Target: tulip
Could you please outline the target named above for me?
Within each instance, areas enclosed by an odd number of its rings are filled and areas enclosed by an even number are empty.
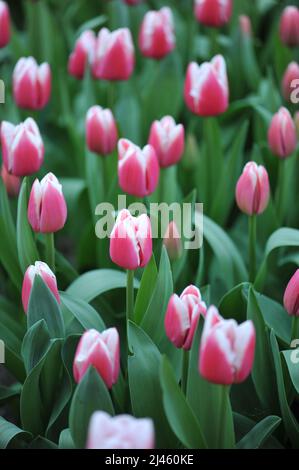
[[[35,232],[48,233],[52,233],[62,229],[66,221],[67,215],[67,209],[61,185],[53,173],[48,173],[40,182],[37,178],[32,187],[29,200],[28,209],[28,219],[32,228]]]
[[[265,210],[268,204],[270,193],[270,188],[268,174],[266,170],[262,165],[258,165],[254,162],[248,162],[245,166],[236,186],[236,199],[238,206],[242,212],[246,213],[247,215],[260,214]]]
[[[291,47],[299,45],[299,9],[294,6],[287,6],[283,11],[280,21],[280,33],[281,41],[286,45]]]
[[[154,148],[150,144],[141,149],[127,139],[120,139],[118,146],[118,170],[119,184],[122,190],[127,193],[138,197],[144,197],[152,194],[155,190],[158,184],[160,170],[157,156]]]
[[[10,15],[9,8],[6,2],[0,0],[0,48],[4,47],[9,43],[10,39]]]
[[[184,91],[185,102],[189,109],[195,114],[202,116],[215,116],[225,112],[229,104],[229,92],[225,61],[221,55],[218,55],[213,58],[211,62],[206,62],[200,65],[194,62],[190,63],[187,70]]]
[[[8,172],[16,176],[23,176],[30,175],[38,171],[43,163],[44,153],[44,145],[37,125],[32,118],[28,118],[22,123],[16,126],[6,121],[2,122],[0,131],[2,151],[3,162]]]
[[[174,260],[179,259],[182,253],[182,243],[180,235],[177,226],[174,221],[171,221],[167,227],[166,231],[164,236],[163,243],[166,248],[170,260]]]
[[[35,276],[37,275],[41,276],[41,277],[52,293],[56,299],[59,304],[60,302],[60,297],[58,292],[56,278],[54,274],[46,263],[40,261],[36,261],[34,265],[30,265],[27,269],[25,273],[22,288],[22,302],[25,313],[27,313],[31,291],[34,283]]]
[[[104,109],[99,106],[93,106],[88,111],[86,119],[86,133],[87,145],[90,151],[103,155],[109,154],[116,148],[118,135],[116,124],[112,113],[110,109]]]
[[[15,101],[18,107],[28,109],[39,110],[45,107],[49,100],[51,92],[51,71],[48,64],[44,63],[39,66],[38,65],[33,57],[26,58],[21,58],[16,65],[13,74],[13,93]]]
[[[299,85],[299,67],[298,63],[294,62],[291,62],[288,66],[284,74],[282,82],[282,92],[285,99],[285,100],[290,102],[292,97],[291,98],[292,93]]]
[[[195,0],[195,11],[194,9],[196,19],[201,23],[207,26],[216,27],[220,27],[228,23],[231,17],[232,13],[232,0]]]
[[[299,269],[297,269],[295,273],[290,280],[285,290],[283,302],[284,302],[284,306],[289,315],[299,316]]]
[[[88,430],[87,449],[154,449],[154,428],[152,420],[147,418],[136,418],[132,416],[123,414],[124,415],[111,416],[105,412],[101,411],[96,411],[91,417]]]
[[[142,0],[123,0],[124,2],[125,3],[130,6],[133,6],[138,4],[142,2]]]
[[[94,32],[89,30],[83,32],[77,40],[74,49],[69,58],[68,65],[68,73],[78,79],[83,79],[87,66],[92,63],[96,45],[96,38]]]
[[[154,121],[151,127],[150,134],[148,142],[155,150],[161,167],[167,167],[176,164],[181,158],[184,152],[185,138],[184,128],[182,124],[177,125],[171,116],[167,116],[158,121]]]
[[[17,197],[19,193],[21,181],[19,177],[12,175],[8,173],[6,167],[2,164],[1,171],[1,177],[4,185],[6,189],[7,193],[10,197]]]
[[[297,139],[296,134],[296,130],[294,122],[289,112],[285,107],[281,107],[277,113],[273,116],[268,132],[268,140],[269,146],[273,154],[277,156],[282,159],[287,157],[293,153],[296,147]]]
[[[119,375],[120,363],[120,352],[119,335],[116,328],[109,328],[100,333],[94,329],[87,330],[82,336],[77,347],[73,364],[73,373],[75,381],[79,383],[82,379],[90,366],[93,366],[101,377],[109,389],[116,383]]]
[[[165,325],[166,335],[177,348],[182,348],[185,350],[190,350],[200,315],[205,316],[207,310],[206,305],[202,300],[199,289],[194,286],[190,285],[183,292],[179,298],[176,294],[172,295],[169,301],[166,312],[165,321]]]
[[[240,15],[239,18],[239,25],[242,35],[250,37],[252,34],[252,27],[250,18],[246,15]]]
[[[128,28],[123,28],[110,32],[106,27],[100,30],[96,43],[95,53],[92,67],[92,71],[95,78],[107,80],[128,80],[133,72],[135,61],[134,47],[131,34]]]
[[[174,24],[171,9],[167,7],[163,7],[158,11],[150,11],[146,13],[142,22],[139,35],[139,47],[142,53],[146,57],[150,57],[156,59],[161,59],[170,53],[175,47],[175,43]]]
[[[203,378],[215,384],[229,385],[242,382],[248,377],[252,368],[254,358],[255,344],[255,329],[253,324],[250,320],[238,325],[235,320],[223,320],[215,306],[211,306],[207,312],[201,340],[199,356],[199,371]]]

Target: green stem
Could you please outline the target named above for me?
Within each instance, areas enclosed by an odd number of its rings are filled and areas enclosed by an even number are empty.
[[[159,199],[158,203],[160,203],[164,201],[164,197],[165,175],[165,169],[161,169],[160,172],[159,192]]]
[[[277,216],[279,223],[282,223],[284,214],[283,215],[284,209],[284,171],[285,165],[283,160],[278,161],[278,177],[276,195],[276,206]]]
[[[186,395],[187,389],[188,378],[189,364],[189,351],[185,350],[183,350],[182,367],[182,372],[181,387],[184,394]]]
[[[210,43],[211,47],[210,52],[211,57],[216,55],[219,51],[218,44],[218,36],[219,32],[218,28],[210,28]]]
[[[133,320],[134,314],[134,270],[127,270],[127,280],[126,301],[126,307],[127,321],[129,320]]]
[[[256,215],[251,215],[253,216],[249,216],[249,281],[253,283],[255,279],[256,271]]]
[[[294,316],[292,320],[292,325],[291,340],[298,339],[299,339],[299,317],[295,316]]]
[[[45,256],[46,262],[52,271],[55,272],[55,256],[54,237],[54,233],[48,233],[46,234],[45,235]]]
[[[219,412],[218,433],[218,438],[217,447],[215,448],[219,449],[223,448],[224,437],[225,431],[226,433],[225,424],[226,418],[227,404],[227,400],[229,391],[229,387],[226,385],[219,385],[220,388],[221,386],[220,407]]]
[[[108,101],[108,105],[110,110],[113,111],[116,99],[116,84],[114,81],[110,81],[108,87],[109,85],[109,92]]]

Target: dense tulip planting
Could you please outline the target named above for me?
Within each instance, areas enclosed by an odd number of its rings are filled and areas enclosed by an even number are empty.
[[[299,448],[299,209],[298,205],[299,65],[299,9],[287,1],[209,0],[130,0],[84,1],[78,0],[0,1],[1,168],[0,189],[0,448],[69,449],[187,449]]]

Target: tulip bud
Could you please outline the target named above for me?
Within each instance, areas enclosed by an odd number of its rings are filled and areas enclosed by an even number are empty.
[[[154,449],[154,428],[152,420],[147,418],[136,418],[132,416],[123,414],[124,415],[111,416],[105,412],[101,411],[96,411],[91,417],[88,430],[87,449]]]
[[[296,147],[297,142],[296,131],[295,125],[289,112],[285,107],[281,107],[277,113],[273,116],[268,132],[268,143],[272,153],[280,158],[285,158],[292,154]]]
[[[28,109],[39,110],[45,107],[49,100],[51,92],[51,71],[48,64],[44,63],[39,66],[38,65],[33,57],[26,58],[21,58],[16,65],[13,74],[13,91],[14,99],[18,107]]]
[[[70,55],[68,63],[68,73],[78,79],[83,79],[87,66],[92,63],[96,45],[96,38],[94,32],[89,30],[83,32],[77,40],[73,51]]]
[[[248,15],[240,15],[239,18],[239,25],[241,33],[245,36],[250,37],[252,34],[252,30],[251,21]]]
[[[40,182],[37,178],[32,187],[29,200],[28,209],[28,219],[30,224],[35,232],[48,233],[52,233],[62,229],[65,224],[67,216],[67,209],[61,185],[53,173],[48,173]]]
[[[170,259],[170,260],[174,260],[179,259],[182,253],[182,243],[181,238],[176,225],[174,221],[171,221],[168,226],[165,233],[163,241],[163,243],[167,250],[168,255]]]
[[[184,91],[185,102],[189,109],[195,114],[202,116],[215,116],[225,112],[229,104],[229,91],[225,60],[221,55],[218,55],[213,58],[211,62],[206,62],[200,65],[194,62],[190,63],[187,70]]]
[[[125,209],[120,211],[117,218],[113,229],[110,235],[110,256],[113,262],[124,269],[133,270],[137,269],[139,267],[144,267],[149,261],[152,255],[152,238],[151,223],[149,217],[145,214],[143,214],[138,217],[133,217],[128,210]]]
[[[127,193],[138,197],[144,197],[153,193],[158,185],[159,175],[160,170],[157,156],[154,149],[150,144],[141,149],[127,139],[120,139],[118,146],[118,156],[119,160],[118,165],[118,170],[119,184],[122,190]]]
[[[86,119],[86,133],[87,145],[90,151],[103,155],[108,155],[116,148],[118,135],[117,129],[113,115],[110,109],[104,109],[99,106],[93,106],[88,111]]]
[[[142,0],[123,0],[124,2],[125,3],[130,6],[133,6],[138,4],[142,2]]]
[[[38,171],[43,163],[44,155],[44,145],[37,125],[32,118],[28,118],[22,123],[16,126],[6,121],[2,122],[0,131],[2,151],[3,162],[8,172],[16,176],[23,176],[30,175]]]
[[[288,66],[284,74],[282,82],[282,92],[285,99],[287,101],[291,102],[291,95],[294,90],[299,87],[299,65],[295,62],[291,62]]]
[[[216,307],[211,306],[207,312],[201,340],[199,356],[199,371],[203,378],[212,383],[226,385],[243,382],[249,375],[253,365],[255,346],[255,329],[253,324],[250,320],[238,325],[235,320],[225,320],[220,316]]]
[[[299,269],[297,269],[295,273],[290,280],[285,290],[284,296],[283,300],[284,306],[289,315],[295,316],[299,316]]]
[[[10,39],[10,15],[9,8],[6,2],[0,0],[0,48],[4,47],[9,43]]]
[[[206,316],[206,304],[202,301],[200,291],[195,286],[189,285],[182,293],[179,298],[175,293],[171,297],[168,304],[165,319],[165,325],[166,335],[177,348],[182,348],[187,351],[191,348],[193,339],[197,326],[200,315]]]
[[[49,288],[59,304],[60,302],[60,297],[58,292],[56,278],[54,274],[46,263],[40,261],[36,261],[34,265],[30,265],[27,269],[24,276],[22,288],[22,302],[25,313],[28,311],[29,300],[35,277],[37,275],[41,276],[44,282]]]
[[[123,28],[110,32],[106,27],[100,30],[97,40],[92,69],[94,77],[99,79],[110,80],[128,80],[133,72],[135,60],[134,46],[130,30],[127,28]]]
[[[195,0],[195,16],[198,22],[207,26],[215,27],[219,27],[223,26],[228,23],[231,17],[232,13],[232,0]]]
[[[167,7],[163,7],[158,11],[148,11],[144,17],[139,34],[139,48],[144,56],[156,59],[161,59],[171,52],[175,47],[175,43],[174,24],[171,9]]]
[[[266,170],[262,165],[258,165],[254,162],[248,162],[245,166],[236,186],[236,201],[239,209],[248,215],[261,214],[266,208],[268,204],[270,193],[270,188],[268,174]]]
[[[280,23],[280,33],[281,41],[286,45],[291,47],[299,45],[299,9],[294,6],[287,6],[283,11],[281,16]]]
[[[73,364],[73,373],[75,381],[79,383],[82,379],[90,366],[93,366],[101,377],[109,389],[116,383],[119,375],[120,363],[120,352],[119,335],[116,328],[109,328],[100,333],[94,329],[87,330],[82,336],[77,347]]]
[[[7,172],[6,167],[2,164],[1,171],[1,177],[4,185],[6,189],[7,193],[10,197],[17,197],[19,193],[21,182],[20,178],[16,176],[12,175]]]
[[[154,121],[151,127],[150,134],[148,142],[155,150],[161,167],[167,167],[176,164],[181,158],[184,152],[185,139],[184,128],[182,124],[177,125],[171,116],[167,116],[158,121]]]

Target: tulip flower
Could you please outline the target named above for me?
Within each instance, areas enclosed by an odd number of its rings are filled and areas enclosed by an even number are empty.
[[[215,27],[219,27],[223,26],[228,23],[231,17],[232,13],[232,0],[195,0],[195,16],[198,22],[207,26]]]
[[[135,61],[134,47],[131,34],[129,28],[121,28],[111,32],[106,28],[102,28],[98,34],[92,68],[93,76],[98,79],[111,80],[128,80],[133,72]]]
[[[294,122],[289,112],[285,107],[281,107],[277,113],[273,116],[268,132],[268,143],[272,153],[282,159],[287,157],[293,153],[296,147],[297,139],[296,134],[296,130]]]
[[[235,320],[223,320],[215,306],[211,306],[207,312],[202,335],[199,354],[199,371],[202,377],[215,384],[230,385],[234,383],[241,383],[247,378],[251,371],[253,365],[255,346],[255,329],[253,324],[250,320],[238,325]]]
[[[299,87],[299,64],[295,62],[291,62],[288,66],[284,74],[282,82],[282,92],[285,99],[285,100],[290,102],[292,97],[291,98],[292,93],[295,89]]]
[[[79,383],[82,379],[90,366],[93,366],[101,377],[109,389],[116,383],[119,375],[120,363],[120,352],[119,335],[116,328],[109,328],[100,333],[94,329],[87,330],[82,336],[77,347],[73,364],[73,373],[75,381]]]
[[[108,155],[116,148],[118,136],[118,133],[115,121],[112,113],[110,109],[104,109],[99,106],[93,106],[88,111],[86,119],[86,135],[87,145],[90,151],[103,155]]]
[[[287,6],[283,11],[281,16],[280,23],[280,33],[281,41],[286,45],[291,47],[299,45],[299,9],[294,6]]]
[[[239,25],[241,33],[245,36],[249,36],[249,38],[252,34],[252,27],[250,17],[246,15],[240,15],[239,18]]]
[[[159,121],[156,121],[152,124],[148,142],[155,150],[161,167],[167,167],[176,164],[181,158],[184,152],[185,140],[185,134],[183,125],[181,124],[176,125],[174,119],[170,116],[166,116]]]
[[[4,47],[9,43],[10,39],[10,14],[8,4],[4,1],[0,0],[0,48]]]
[[[2,165],[1,170],[1,176],[2,180],[7,192],[8,196],[13,197],[17,197],[19,193],[21,182],[20,178],[11,174],[8,173],[6,168],[5,165]]]
[[[39,275],[51,291],[59,304],[60,302],[60,297],[58,292],[56,278],[54,274],[46,263],[40,261],[36,261],[34,265],[30,265],[27,269],[25,273],[22,288],[22,302],[25,313],[27,313],[31,291],[34,283],[35,276]]]
[[[295,273],[290,280],[285,290],[283,302],[284,302],[284,306],[289,315],[295,316],[299,316],[299,269],[297,269]]]
[[[172,220],[168,225],[163,239],[163,243],[166,248],[169,258],[173,261],[181,257],[182,251],[182,243],[181,239],[176,223]]]
[[[213,58],[211,62],[206,62],[200,65],[194,62],[190,63],[187,70],[184,91],[185,102],[189,109],[195,114],[202,116],[215,116],[225,112],[229,104],[229,91],[225,60],[221,55],[218,55]]]
[[[136,418],[132,416],[123,414],[124,415],[111,416],[105,412],[101,411],[96,411],[91,417],[88,430],[87,449],[154,449],[154,428],[152,420],[148,418]]]
[[[122,190],[127,193],[138,197],[144,197],[153,193],[158,185],[160,169],[157,156],[154,148],[150,144],[141,149],[136,145],[126,139],[120,139],[118,146],[118,172],[119,184]]]
[[[125,3],[130,6],[134,6],[142,2],[142,0],[123,0],[124,2]]]
[[[30,175],[38,171],[43,163],[44,155],[44,145],[37,125],[32,118],[28,118],[22,123],[16,126],[9,122],[5,121],[2,122],[0,131],[2,151],[3,162],[8,172],[16,176],[23,176]]]
[[[96,45],[96,38],[94,32],[89,30],[83,32],[77,40],[74,49],[69,58],[68,65],[68,73],[78,79],[82,79],[89,64],[92,64],[93,59]]]
[[[26,58],[21,58],[16,65],[13,74],[13,91],[14,99],[18,107],[26,109],[39,110],[45,107],[49,100],[51,92],[51,71],[48,64],[44,63],[39,66],[38,65],[33,57]]]
[[[270,188],[268,174],[266,170],[262,165],[258,165],[254,162],[248,162],[245,166],[236,186],[236,199],[238,206],[242,212],[246,213],[247,215],[260,214],[265,210],[268,204],[270,193]]]
[[[171,9],[167,7],[163,7],[158,11],[150,11],[146,13],[142,22],[139,34],[139,47],[143,56],[155,59],[161,59],[170,53],[175,47],[175,43],[174,24]]]

